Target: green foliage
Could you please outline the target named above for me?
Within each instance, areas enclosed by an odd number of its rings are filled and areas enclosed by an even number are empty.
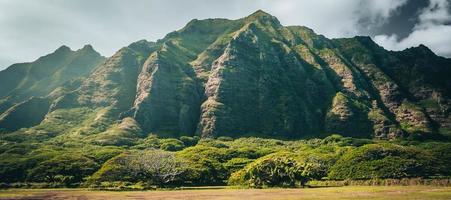
[[[174,153],[161,150],[148,150],[146,151],[142,151],[134,152],[130,155],[128,160],[126,166],[133,174],[136,180],[144,181],[151,185],[156,185],[160,187],[166,186],[171,184],[179,178],[179,175],[183,173],[185,169],[182,166],[182,162],[176,158]]]
[[[311,166],[307,164],[302,164],[298,162],[295,155],[289,152],[278,152],[258,159],[248,165],[243,169],[231,175],[229,179],[229,184],[260,188],[265,187],[294,187],[298,185],[304,185],[310,177],[313,171]]]
[[[437,175],[444,176],[451,176],[451,147],[451,143],[429,142],[431,143],[422,143],[418,145],[420,147],[425,150],[430,152],[435,160],[437,162],[432,166],[427,166],[433,168],[433,170],[437,172]]]
[[[146,150],[142,151],[132,151],[121,154],[105,162],[101,168],[88,180],[88,184],[92,186],[101,185],[105,182],[130,181],[128,182],[144,182],[148,185],[155,185],[161,187],[169,185],[176,181],[179,176],[185,171],[181,161],[175,157],[174,153],[161,150]]]
[[[85,147],[85,152],[84,154],[94,160],[95,162],[100,163],[104,163],[108,160],[122,153],[124,150],[119,147],[114,146],[98,147],[96,149],[95,145],[94,147]]]
[[[227,161],[224,165],[225,170],[227,170],[229,174],[231,174],[245,167],[245,166],[253,161],[253,159],[237,157],[238,158],[233,158]]]
[[[88,185],[98,185],[103,182],[126,181],[135,181],[133,174],[134,173],[130,171],[127,166],[127,162],[129,161],[129,157],[130,153],[129,152],[125,152],[112,158],[105,162],[98,171],[97,171],[91,176],[87,182]]]
[[[370,144],[374,142],[370,139],[356,138],[348,137],[344,137],[340,135],[334,134],[323,139],[322,142],[324,144],[335,144],[339,146],[355,146],[357,147],[362,146],[366,144]]]
[[[449,143],[441,142],[424,143],[412,141],[400,141],[392,142],[344,137],[339,135],[332,135],[322,139],[290,141],[256,138],[240,138],[202,139],[198,141],[196,137],[181,137],[180,140],[172,138],[160,138],[151,134],[145,138],[136,140],[137,145],[129,147],[105,146],[71,142],[19,143],[5,142],[0,145],[0,177],[3,182],[10,183],[27,181],[45,183],[50,187],[83,185],[108,189],[132,189],[188,185],[222,185],[227,184],[248,187],[300,187],[310,180],[337,179],[349,179],[353,180],[381,178],[405,178],[450,176],[451,164],[448,159],[451,149]],[[155,168],[144,170],[150,166],[155,166],[156,161],[168,161],[168,166],[176,166],[172,178],[164,180],[155,176]]]
[[[230,155],[228,149],[202,145],[198,145],[193,147],[189,147],[177,153],[177,157],[184,160],[187,172],[183,174],[183,178],[187,184],[203,185],[216,184],[223,184],[223,182],[227,177],[227,172],[224,167],[223,164],[229,159]]]
[[[197,136],[192,137],[186,136],[182,136],[178,139],[180,139],[186,147],[193,146],[195,146],[198,142],[201,139]]]
[[[67,154],[65,155],[60,155],[48,160],[39,163],[33,168],[28,171],[27,180],[33,182],[44,182],[57,183],[69,186],[72,184],[79,183],[83,181],[83,179],[87,177],[96,171],[100,166],[92,160],[83,156],[71,154]]]
[[[131,148],[136,149],[161,149],[167,151],[179,151],[186,147],[187,146],[192,146],[196,144],[197,143],[197,139],[190,137],[185,136],[181,137],[181,140],[175,139],[176,138],[171,138],[159,139],[156,135],[150,134],[144,139],[138,142],[139,143]]]
[[[434,175],[436,171],[431,168],[437,164],[433,156],[429,152],[412,147],[408,147],[390,144],[370,144],[350,151],[343,155],[331,169],[329,175],[330,179],[362,179],[385,178],[423,177]]]
[[[161,140],[160,141],[160,147],[162,150],[169,151],[178,151],[182,150],[185,146],[183,142],[179,140],[175,139],[163,139]]]

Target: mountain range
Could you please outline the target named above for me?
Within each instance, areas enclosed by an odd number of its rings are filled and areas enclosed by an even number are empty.
[[[14,64],[0,72],[0,133],[5,138],[15,138],[19,140],[85,140],[96,144],[115,145],[124,144],[152,133],[162,137],[194,136],[209,137],[228,136],[232,137],[253,136],[290,139],[310,137],[321,137],[333,134],[354,137],[388,139],[411,138],[448,138],[451,134],[451,59],[438,56],[424,45],[399,51],[389,51],[376,44],[370,37],[360,36],[349,38],[329,39],[304,26],[284,26],[273,16],[260,10],[250,15],[236,20],[220,19],[193,20],[180,30],[172,32],[156,42],[141,40],[120,49],[110,57],[104,58],[89,45],[75,51],[65,46],[33,62]]]

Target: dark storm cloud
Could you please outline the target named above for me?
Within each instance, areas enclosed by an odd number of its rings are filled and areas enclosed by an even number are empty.
[[[443,56],[451,57],[451,0],[429,0],[427,7],[422,7],[416,16],[416,20],[412,29],[408,35],[404,37],[400,37],[400,35],[395,33],[388,33],[377,35],[374,38],[376,42],[388,49],[393,50],[401,50],[412,46],[416,46],[420,44],[423,44],[429,47],[436,53]]]
[[[16,62],[31,61],[42,55],[51,52],[58,47],[64,44],[76,49],[88,43],[105,56],[110,56],[118,49],[140,39],[157,40],[170,32],[181,28],[189,21],[194,18],[200,19],[209,18],[228,18],[235,19],[248,15],[258,9],[262,9],[277,17],[285,25],[304,25],[312,28],[318,33],[331,37],[350,37],[356,35],[369,35],[376,36],[377,41],[385,47],[392,49],[398,49],[407,45],[417,45],[424,42],[424,37],[411,36],[413,32],[436,30],[437,20],[444,24],[448,22],[432,14],[437,11],[426,12],[420,8],[430,5],[427,0],[317,0],[313,1],[307,0],[227,0],[135,0],[131,1],[119,0],[74,0],[70,1],[52,0],[0,0],[0,69]],[[442,55],[446,55],[447,49],[444,45],[440,45],[440,40],[451,46],[445,35],[435,37],[437,41],[429,44],[432,49]],[[409,42],[403,42],[402,37],[406,37]],[[413,19],[404,24],[406,18]],[[426,3],[412,3],[415,1],[421,1]],[[422,12],[424,17],[419,17]],[[430,23],[436,24],[430,27]],[[423,34],[435,34],[433,32]]]
[[[399,7],[396,12],[393,13],[386,22],[380,26],[376,27],[372,27],[372,29],[368,32],[373,36],[383,34],[389,34],[387,35],[396,34],[400,38],[404,38],[408,36],[412,31],[415,25],[419,21],[418,17],[420,12],[429,5],[429,1],[425,0],[408,0],[404,5]]]

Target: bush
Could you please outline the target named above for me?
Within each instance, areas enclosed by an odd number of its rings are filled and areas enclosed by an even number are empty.
[[[118,155],[110,159],[103,164],[102,167],[89,178],[87,184],[90,185],[97,185],[103,182],[127,181],[126,182],[136,181],[131,171],[127,168],[127,164],[125,163],[129,162],[129,160],[130,152],[125,152],[123,153]]]
[[[26,176],[25,171],[28,167],[29,167],[30,163],[20,155],[16,154],[7,154],[5,153],[0,155],[0,177],[1,181],[0,182],[4,182],[8,183],[20,181],[24,180]]]
[[[90,148],[86,151],[87,156],[91,158],[98,163],[104,163],[108,160],[118,155],[123,152],[123,149],[113,146],[108,146],[110,147],[106,147]]]
[[[317,169],[313,164],[300,162],[295,154],[290,152],[278,152],[258,159],[248,165],[243,169],[232,174],[229,180],[229,185],[238,185],[248,187],[262,188],[267,187],[289,187],[304,186],[307,181],[315,176]]]
[[[198,142],[201,139],[197,136],[192,137],[186,136],[182,136],[178,139],[180,139],[186,147],[195,146]]]
[[[156,150],[152,149],[152,150],[137,151],[127,152],[113,158],[106,162],[99,171],[94,174],[89,181],[88,184],[92,186],[98,185],[103,182],[119,182],[123,181],[128,182],[143,182],[147,185],[152,185],[160,187],[171,184],[176,181],[177,177],[184,172],[183,163],[175,157],[174,153],[161,150]]]
[[[68,155],[63,155],[57,156],[49,160],[40,163],[28,172],[27,180],[33,182],[40,182],[59,183],[68,186],[72,184],[77,184],[82,182],[84,178],[90,175],[96,171],[100,167],[94,161],[90,159],[80,155],[66,154]]]
[[[429,151],[436,160],[436,164],[433,166],[429,166],[434,168],[434,171],[436,171],[438,176],[451,176],[451,143],[446,143],[432,142],[430,143],[424,143],[419,147],[423,147],[426,151]]]
[[[226,169],[230,175],[232,173],[244,168],[245,166],[253,161],[253,159],[245,158],[233,158],[229,160],[224,164],[225,171]]]
[[[321,179],[327,177],[328,173],[330,169],[342,155],[344,153],[348,151],[348,148],[345,148],[333,145],[324,145],[311,149],[307,149],[297,153],[298,158],[299,162],[308,164],[310,166],[310,170],[309,175],[311,179]]]
[[[371,144],[360,147],[345,153],[336,163],[331,169],[329,175],[330,179],[336,179],[340,180],[345,179],[362,179],[385,178],[425,177],[432,175],[435,173],[430,167],[435,165],[435,160],[431,154],[426,151],[422,151],[413,147],[406,147],[385,143],[383,144]]]
[[[185,146],[183,142],[179,140],[175,139],[161,139],[160,142],[160,149],[167,151],[179,151],[186,147]]]
[[[231,155],[231,151],[226,148],[220,148],[208,146],[200,145],[195,145],[197,146],[187,148],[177,153],[177,157],[178,157],[184,161],[187,172],[183,174],[183,178],[186,184],[199,185],[222,185],[227,179],[228,175],[228,171],[224,168],[223,163],[225,163],[229,160]]]

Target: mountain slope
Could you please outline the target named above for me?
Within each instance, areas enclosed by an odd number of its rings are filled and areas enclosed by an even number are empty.
[[[238,137],[251,135],[264,137],[287,138],[317,137],[338,133],[346,136],[391,139],[403,137],[438,138],[451,135],[451,119],[449,115],[451,86],[451,60],[437,56],[424,46],[416,47],[398,52],[387,51],[373,42],[369,37],[359,37],[339,39],[328,39],[303,26],[282,26],[276,18],[262,11],[257,11],[251,15],[237,20],[218,19],[192,20],[183,29],[170,33],[164,38],[155,42],[139,41],[123,48],[79,81],[52,91],[47,87],[37,84],[30,91],[42,91],[41,96],[50,95],[50,111],[39,127],[46,126],[60,122],[51,120],[55,113],[87,112],[69,129],[55,134],[32,128],[28,132],[36,131],[35,135],[46,135],[45,139],[58,140],[70,138],[100,144],[128,144],[151,133],[166,137],[174,137],[183,135],[209,137],[227,136]],[[18,64],[16,74],[24,78],[28,64]],[[26,133],[19,131],[8,134],[21,135]],[[13,85],[1,89],[9,92]],[[62,114],[62,120],[71,121]],[[23,85],[32,85],[25,81]]]
[[[88,44],[81,49],[73,52],[68,46],[63,46],[59,48],[54,52],[29,63],[15,64],[0,72],[0,113],[3,113],[0,118],[0,128],[9,130],[13,130],[38,124],[46,113],[42,111],[48,109],[49,105],[42,107],[52,101],[52,95],[48,96],[52,91],[65,85],[67,86],[77,84],[77,80],[90,73],[99,64],[105,59]],[[35,109],[27,109],[30,107],[21,108],[25,105],[32,105],[39,105],[40,112],[36,113]],[[43,97],[48,98],[39,102],[47,101],[44,105],[41,103],[35,104],[39,98],[30,98],[32,97]],[[6,120],[12,112],[19,116],[13,120]],[[25,123],[29,119],[33,119],[33,123]],[[20,108],[20,111],[15,109]]]

